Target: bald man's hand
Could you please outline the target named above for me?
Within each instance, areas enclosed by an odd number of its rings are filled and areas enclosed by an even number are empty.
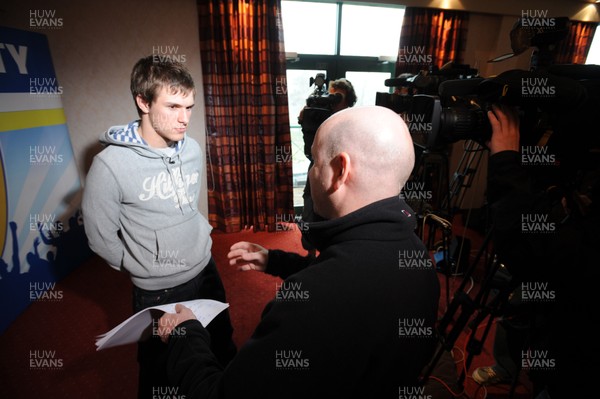
[[[264,272],[266,269],[268,262],[268,258],[269,254],[267,249],[257,244],[242,241],[235,244],[231,247],[227,256],[231,266],[237,266],[237,270],[246,271],[252,270]]]
[[[172,332],[175,329],[182,323],[188,320],[197,319],[192,310],[181,304],[176,304],[175,309],[175,313],[166,313],[159,319],[158,324],[158,334],[163,342],[167,343]]]

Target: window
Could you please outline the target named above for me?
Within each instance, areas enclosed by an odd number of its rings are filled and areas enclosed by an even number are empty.
[[[347,71],[345,77],[352,83],[357,95],[357,101],[355,106],[375,105],[376,92],[388,92],[389,88],[384,85],[385,80],[390,78],[390,72],[374,72],[352,71]]]
[[[586,64],[593,64],[600,65],[600,27],[596,29],[592,43],[586,59]]]
[[[298,54],[287,62],[287,84],[292,142],[292,150],[294,185],[294,207],[299,208],[303,206],[302,194],[307,177],[308,161],[304,154],[304,145],[301,128],[298,123],[298,116],[311,92],[310,79],[318,73],[324,73],[329,81],[344,77],[351,81],[357,94],[356,106],[375,105],[376,92],[389,92],[390,88],[384,85],[385,80],[392,77],[399,45],[400,31],[404,14],[404,8],[399,6],[357,5],[338,3],[324,3],[304,1],[288,1],[282,0],[282,17],[286,52]]]
[[[371,56],[377,57],[382,56],[395,57],[398,52],[400,35],[400,29],[404,14],[404,8],[396,8],[350,5],[343,5],[342,14],[340,45],[340,55]]]
[[[286,52],[291,52],[307,54],[322,54],[333,55],[336,53],[337,9],[337,5],[330,3],[322,3],[291,1],[282,1],[282,17],[284,28],[284,36]]]

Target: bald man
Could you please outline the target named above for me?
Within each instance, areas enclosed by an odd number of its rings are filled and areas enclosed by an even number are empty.
[[[166,314],[160,320],[163,341],[168,342],[170,379],[186,398],[408,398],[421,392],[417,384],[419,374],[433,354],[435,343],[434,330],[439,294],[438,280],[428,251],[415,234],[415,215],[399,196],[401,188],[409,177],[414,163],[413,145],[405,123],[397,114],[382,106],[344,109],[330,117],[319,128],[312,150],[315,162],[309,176],[316,211],[323,220],[308,224],[305,237],[319,249],[319,257],[306,257],[277,250],[268,250],[256,244],[243,242],[233,245],[229,254],[230,263],[244,270],[257,270],[281,277],[283,281],[274,288],[275,298],[266,306],[260,322],[252,336],[225,369],[221,366],[209,349],[210,336],[189,309],[177,304],[177,314]]]

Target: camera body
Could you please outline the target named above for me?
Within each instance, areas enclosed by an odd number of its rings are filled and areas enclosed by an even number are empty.
[[[432,70],[403,78],[386,80],[385,85],[389,87],[396,87],[409,88],[408,92],[419,94],[404,95],[384,93],[376,93],[376,105],[384,106],[393,110],[402,116],[408,127],[415,145],[425,149],[437,149],[456,141],[469,138],[480,138],[485,139],[491,132],[486,113],[490,106],[488,99],[479,97],[477,91],[477,87],[484,79],[477,77],[477,71],[467,65],[451,66],[441,70]]]
[[[327,109],[331,111],[335,105],[339,104],[342,100],[342,96],[336,93],[334,94],[324,93],[326,94],[321,94],[317,95],[313,94],[307,98],[306,103],[307,107],[312,108],[320,108]]]
[[[306,99],[306,108],[318,108],[332,110],[334,106],[340,103],[343,99],[341,95],[337,94],[329,94],[328,87],[329,81],[323,73],[318,73],[315,78],[310,77],[309,86],[315,86],[313,93]]]
[[[533,144],[540,135],[560,125],[566,114],[577,120],[583,117],[581,110],[588,108],[600,92],[600,65],[553,65],[555,44],[566,37],[568,30],[568,17],[550,18],[552,26],[541,28],[533,27],[520,18],[511,31],[511,45],[513,52],[497,59],[505,59],[520,54],[530,47],[534,47],[530,70],[510,70],[488,79],[480,77],[477,70],[465,65],[448,64],[438,70],[433,68],[415,75],[386,80],[385,85],[389,87],[403,87],[405,94],[417,91],[418,95],[399,96],[395,94],[377,93],[376,104],[390,108],[403,116],[417,146],[427,149],[440,149],[459,140],[473,140],[484,146],[491,136],[491,127],[486,113],[495,104],[503,104],[515,107],[520,111],[521,140]]]
[[[592,65],[555,65],[543,70],[510,70],[488,79],[477,77],[462,78],[458,79],[436,78],[437,94],[418,94],[410,96],[399,96],[395,94],[377,93],[376,104],[390,108],[401,115],[407,124],[415,145],[427,149],[441,149],[452,143],[462,140],[472,140],[484,145],[490,138],[492,132],[487,113],[494,104],[502,104],[516,107],[520,111],[521,125],[525,141],[535,142],[538,135],[551,128],[560,116],[582,109],[590,99],[598,97],[597,92],[600,87],[600,66]]]
[[[333,114],[334,107],[342,101],[343,97],[339,94],[330,94],[328,91],[328,81],[323,73],[318,73],[315,78],[310,77],[310,86],[316,86],[313,92],[306,100],[306,107],[303,109],[301,118],[299,118],[299,124],[301,125],[305,144],[304,151],[307,158],[312,161],[311,149],[317,129],[327,118]]]

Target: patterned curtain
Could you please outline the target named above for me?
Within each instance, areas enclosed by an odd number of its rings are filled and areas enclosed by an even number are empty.
[[[461,11],[407,7],[405,13],[401,30],[399,49],[395,72],[397,77],[403,73],[415,74],[422,70],[428,70],[430,65],[440,68],[445,64],[451,61],[460,64],[463,60],[469,13]]]
[[[291,159],[280,154],[291,154],[291,140],[289,124],[284,43],[279,0],[198,0],[200,40],[207,123],[207,164],[209,199],[209,221],[214,228],[227,232],[235,232],[246,228],[274,231],[277,216],[293,214],[292,173]]]
[[[555,64],[585,64],[588,52],[589,52],[596,28],[598,24],[596,23],[588,22],[570,21],[569,26],[569,31],[566,38],[560,41],[557,46]]]

